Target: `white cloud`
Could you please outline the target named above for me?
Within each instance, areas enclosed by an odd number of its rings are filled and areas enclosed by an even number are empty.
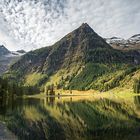
[[[52,44],[69,32],[80,26],[83,22],[87,22],[97,33],[104,37],[118,36],[127,38],[133,35],[133,34],[140,33],[139,23],[140,23],[140,0],[107,0],[109,1],[101,0],[42,0],[1,0],[0,3],[0,42],[8,44],[7,47],[12,50],[17,49],[24,49],[28,50],[39,47],[47,46]],[[7,30],[2,30],[5,28]]]
[[[3,45],[8,46],[8,49],[13,50],[13,48],[16,48],[14,47],[19,46],[19,43],[13,38],[9,36],[10,29],[8,28],[9,26],[6,22],[5,20],[4,22],[4,18],[3,20],[2,16],[1,14],[0,21],[0,45]]]

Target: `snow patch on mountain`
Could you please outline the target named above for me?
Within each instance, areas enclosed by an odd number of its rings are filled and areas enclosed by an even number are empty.
[[[134,35],[131,37],[127,39],[124,39],[119,37],[105,38],[106,42],[112,46],[113,48],[118,49],[133,49],[140,50],[140,34],[135,34],[137,35]]]

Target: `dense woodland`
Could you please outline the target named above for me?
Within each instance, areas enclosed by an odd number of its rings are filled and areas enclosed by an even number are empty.
[[[6,79],[4,79],[0,78],[0,97],[7,96],[14,96],[12,95],[21,96],[26,94],[30,95],[31,94],[35,94],[40,92],[38,88],[29,86],[25,86],[19,85],[20,84],[14,82],[10,82]]]

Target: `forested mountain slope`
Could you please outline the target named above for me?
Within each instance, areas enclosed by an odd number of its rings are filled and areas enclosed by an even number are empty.
[[[120,85],[122,80],[126,78],[126,76],[130,75],[134,75],[135,72],[139,73],[140,56],[138,50],[117,50],[113,48],[108,44],[107,44],[105,40],[96,33],[94,31],[87,23],[83,23],[80,27],[67,35],[57,42],[52,46],[42,48],[28,53],[22,56],[21,59],[11,66],[10,71],[4,75],[7,77],[20,82],[26,85],[38,86],[41,87],[48,86],[53,84],[56,88],[73,89],[84,90],[91,89],[104,90],[108,90]]]

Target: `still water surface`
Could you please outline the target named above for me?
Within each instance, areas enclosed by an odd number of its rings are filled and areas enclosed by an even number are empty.
[[[93,96],[89,97],[77,97],[57,98],[51,97],[53,98],[46,98],[36,99],[32,98],[24,99],[18,98],[20,99],[13,99],[8,100],[0,99],[0,120],[6,122],[8,128],[16,135],[22,140],[139,140],[140,138],[140,96],[135,96],[128,99],[123,98],[123,99],[115,96],[110,98],[96,98]]]

